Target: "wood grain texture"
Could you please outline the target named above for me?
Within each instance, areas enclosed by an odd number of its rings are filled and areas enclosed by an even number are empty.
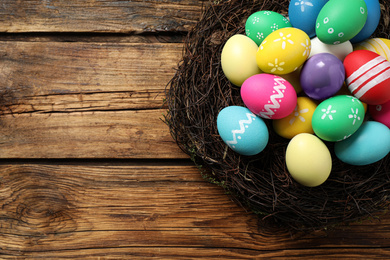
[[[127,33],[134,32],[138,33],[143,32],[148,32],[187,31],[190,27],[194,25],[199,18],[202,5],[202,1],[192,0],[174,1],[154,0],[142,1],[138,0],[134,1],[124,0],[112,1],[114,0],[83,0],[85,1],[71,0],[64,1],[56,0],[2,0],[0,6],[0,32],[104,32]]]
[[[360,258],[390,258],[390,242],[387,238],[390,234],[390,217],[384,218],[379,226],[377,221],[366,221],[357,225],[346,226],[327,232],[320,232],[309,234],[290,234],[281,230],[262,229],[254,215],[246,212],[235,204],[226,196],[221,188],[204,182],[196,168],[189,165],[144,165],[135,163],[114,166],[101,164],[85,165],[59,165],[41,164],[1,165],[0,225],[2,232],[0,233],[1,257],[11,257],[15,256],[52,258],[67,257],[83,259],[90,257],[148,258],[152,256],[166,259],[178,257],[187,258],[216,258],[231,259],[261,257],[286,257],[294,259],[322,259],[345,256]]]
[[[129,43],[115,44],[111,43],[21,42],[8,41],[0,43],[0,87],[2,95],[0,99],[3,115],[0,121],[1,125],[0,158],[7,158],[181,158],[186,157],[172,140],[168,128],[162,121],[165,112],[164,108],[165,88],[181,56],[182,44],[170,43]]]

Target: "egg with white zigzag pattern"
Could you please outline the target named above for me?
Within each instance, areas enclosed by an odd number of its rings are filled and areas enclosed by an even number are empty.
[[[266,146],[269,139],[269,133],[266,125],[262,119],[251,112],[248,108],[239,106],[229,106],[222,109],[217,116],[217,127],[219,135],[226,145],[236,152],[240,154],[249,156],[259,154]]]

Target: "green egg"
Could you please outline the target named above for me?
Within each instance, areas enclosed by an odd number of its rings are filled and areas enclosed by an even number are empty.
[[[287,27],[292,27],[292,26],[288,19],[282,15],[278,13],[273,11],[269,11],[265,10],[266,11],[259,11],[254,13],[249,16],[246,22],[245,27],[245,31],[246,35],[254,41],[259,46],[264,39],[271,33],[276,30]]]
[[[322,101],[317,107],[312,116],[312,126],[316,135],[323,140],[332,142],[339,141],[346,139],[358,130],[362,123],[363,123],[365,112],[364,106],[360,100],[352,96],[346,95],[340,95]]]
[[[316,20],[316,32],[318,39],[327,44],[337,44],[342,43],[351,39],[359,33],[366,23],[367,17],[367,7],[364,0],[329,0],[322,8]]]

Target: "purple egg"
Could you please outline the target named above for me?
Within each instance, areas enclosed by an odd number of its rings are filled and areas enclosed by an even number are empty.
[[[338,92],[341,88],[344,82],[345,78],[345,70],[342,62],[335,56],[329,53],[320,53],[312,56],[305,62],[301,71],[300,80],[302,88],[306,95],[313,99],[320,100],[326,99],[332,96]]]

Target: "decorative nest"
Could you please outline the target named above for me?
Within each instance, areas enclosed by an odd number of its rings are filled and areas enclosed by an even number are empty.
[[[196,165],[207,167],[208,171],[201,171],[203,176],[209,181],[220,185],[239,204],[259,215],[260,220],[273,219],[263,223],[283,224],[292,230],[319,229],[331,226],[335,224],[349,222],[371,215],[388,206],[390,191],[390,156],[388,155],[379,162],[365,166],[353,166],[342,163],[335,156],[332,143],[326,143],[332,155],[333,163],[331,175],[325,183],[315,188],[304,187],[292,179],[286,168],[285,153],[289,141],[277,135],[272,129],[271,121],[265,120],[270,132],[270,138],[267,147],[257,156],[242,156],[233,151],[223,142],[218,133],[216,123],[217,116],[221,109],[233,105],[245,106],[240,96],[240,89],[229,82],[222,72],[220,61],[221,51],[226,41],[233,35],[238,33],[245,34],[245,21],[252,13],[262,10],[272,10],[287,16],[289,1],[257,0],[232,0],[209,4],[199,21],[187,36],[182,60],[178,66],[177,72],[169,83],[166,94],[168,111],[165,119],[170,128],[171,133],[180,148],[191,156]],[[389,38],[389,18],[390,9],[385,0],[381,0],[382,16],[378,27],[373,37]]]

